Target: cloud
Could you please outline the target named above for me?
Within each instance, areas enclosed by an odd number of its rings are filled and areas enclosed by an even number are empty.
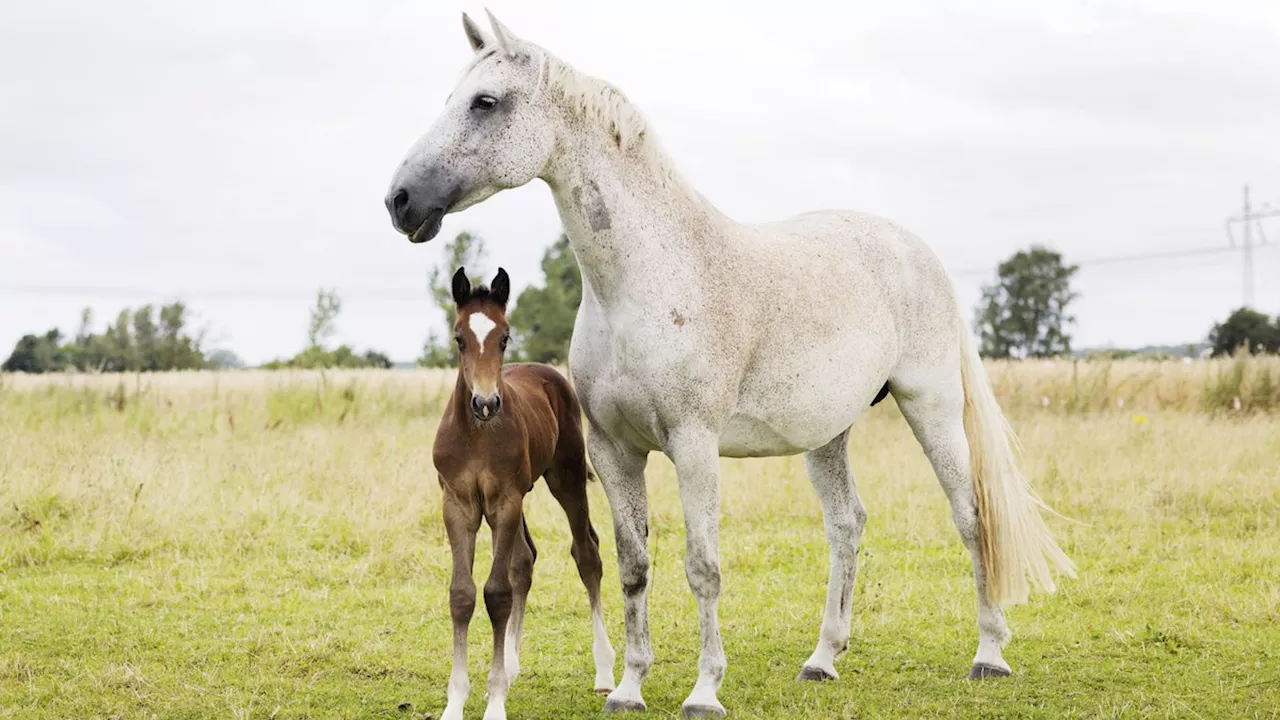
[[[511,28],[570,62],[623,88],[646,112],[676,162],[703,194],[735,217],[762,221],[821,207],[860,209],[895,219],[922,236],[953,269],[990,264],[1031,242],[1048,242],[1075,258],[1223,244],[1222,219],[1239,205],[1240,184],[1253,181],[1257,197],[1280,204],[1279,85],[1273,79],[1280,39],[1280,4],[1263,2],[982,3],[652,3],[636,6],[560,0],[514,5],[500,13]],[[410,359],[439,316],[426,301],[425,278],[443,243],[412,247],[391,230],[380,200],[397,162],[438,111],[468,56],[454,5],[405,1],[361,3],[232,2],[180,4],[135,0],[108,5],[58,0],[9,8],[0,41],[0,230],[0,304],[21,303],[26,313],[0,312],[0,353],[20,335],[50,323],[73,327],[81,304],[93,304],[103,318],[133,299],[2,294],[19,281],[179,290],[251,362],[295,352],[316,287],[333,285],[344,293],[343,339]],[[1083,271],[1079,342],[1168,342],[1195,339],[1239,300],[1239,261],[1227,256],[1194,283],[1175,265],[1152,264]],[[538,182],[447,219],[442,234],[478,230],[518,287],[538,280],[538,259],[560,229],[547,189]],[[1280,311],[1280,290],[1259,282],[1259,305]],[[1259,251],[1257,276],[1280,269],[1280,252]],[[958,278],[966,303],[976,298],[978,277]]]

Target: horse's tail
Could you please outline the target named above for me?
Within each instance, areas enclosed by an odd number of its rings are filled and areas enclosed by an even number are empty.
[[[963,424],[968,441],[979,522],[980,551],[985,571],[987,600],[997,606],[1026,602],[1029,589],[1027,575],[1040,588],[1052,593],[1056,587],[1050,570],[1054,567],[1075,578],[1075,565],[1058,546],[1040,514],[1040,510],[1053,511],[1035,494],[1017,464],[1018,441],[1002,412],[968,329],[961,318],[961,369],[964,397]]]

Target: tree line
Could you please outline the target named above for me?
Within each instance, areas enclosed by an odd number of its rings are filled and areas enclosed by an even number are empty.
[[[109,323],[103,332],[94,334],[92,311],[87,308],[82,311],[80,328],[73,338],[65,339],[61,331],[55,327],[39,335],[31,334],[23,336],[0,368],[7,372],[43,373],[74,370],[84,372],[132,372],[198,369],[210,367],[212,363],[203,350],[204,331],[192,332],[188,327],[190,316],[184,303],[177,302],[159,307],[158,317],[153,305],[145,305],[135,310],[121,310],[114,323]]]
[[[191,331],[187,306],[179,301],[156,309],[150,304],[134,310],[124,309],[102,333],[92,333],[92,312],[83,310],[79,332],[67,340],[58,329],[22,337],[0,369],[10,372],[137,372],[241,366],[237,358],[226,350],[204,351],[205,331]],[[974,324],[984,358],[1043,358],[1071,355],[1073,317],[1068,308],[1080,296],[1071,285],[1079,267],[1065,262],[1061,253],[1039,246],[1016,252],[997,267],[995,281],[983,286],[981,299],[974,311]],[[507,315],[512,332],[511,361],[565,364],[583,287],[580,272],[567,236],[562,234],[544,253],[541,263],[542,282],[525,287]],[[457,360],[451,339],[456,316],[449,281],[458,267],[466,267],[474,285],[485,283],[491,274],[484,239],[464,231],[445,244],[444,260],[427,274],[429,295],[445,317],[444,329],[430,331],[416,364],[425,367],[455,367]],[[294,357],[267,362],[262,368],[389,368],[393,364],[385,354],[371,349],[360,353],[347,344],[329,347],[343,303],[335,290],[321,289],[307,320],[305,346]],[[1239,308],[1210,330],[1208,337],[1213,356],[1229,355],[1242,350],[1254,353],[1280,353],[1280,319],[1249,308]]]

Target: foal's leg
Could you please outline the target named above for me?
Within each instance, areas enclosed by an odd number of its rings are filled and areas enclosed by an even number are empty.
[[[718,624],[718,602],[721,586],[718,540],[720,503],[719,492],[719,453],[717,436],[709,430],[685,427],[671,433],[665,450],[676,468],[686,526],[686,576],[698,607],[701,635],[701,648],[698,679],[691,693],[681,706],[685,717],[723,717],[726,713],[717,696],[727,665]]]
[[[484,588],[485,605],[492,624],[494,648],[487,693],[488,701],[483,720],[505,720],[505,700],[510,683],[506,672],[505,651],[507,626],[512,610],[514,590],[511,578],[511,566],[516,544],[522,541],[522,492],[507,492],[501,496],[487,501],[486,516],[493,532],[493,564]]]
[[[508,621],[505,642],[505,664],[508,683],[513,683],[519,672],[520,666],[518,657],[522,636],[522,627],[528,594],[531,586],[533,569],[538,554],[527,526],[527,521],[521,516],[521,532],[517,537],[513,547],[510,569],[510,580],[513,590],[511,613]]]
[[[986,577],[979,542],[979,524],[975,494],[973,490],[969,447],[963,424],[963,390],[958,373],[954,373],[954,380],[939,380],[928,385],[912,387],[908,393],[894,392],[895,398],[935,471],[952,507],[953,520],[971,557],[977,591],[979,642],[970,675],[970,679],[1010,675],[1010,668],[1001,656],[1001,648],[1010,637],[1002,609],[987,602]],[[938,373],[946,379],[953,373]]]
[[[448,685],[447,704],[440,720],[462,720],[464,706],[470,691],[470,684],[467,672],[467,641],[468,627],[475,608],[476,590],[472,574],[474,562],[475,540],[482,514],[472,499],[459,498],[446,488],[443,494],[443,515],[452,555],[453,565],[449,598],[453,629],[453,665]]]
[[[587,591],[591,610],[593,634],[593,655],[595,667],[594,689],[599,693],[608,693],[614,689],[613,669],[615,654],[609,640],[603,619],[600,591],[602,571],[598,537],[591,524],[586,489],[586,460],[579,455],[546,476],[549,489],[562,507],[568,519],[573,539],[571,554],[577,566],[580,577]]]
[[[606,712],[646,710],[641,692],[641,685],[651,666],[653,657],[648,627],[647,596],[649,563],[647,548],[648,523],[647,492],[644,475],[647,454],[616,442],[592,424],[589,433],[589,455],[608,497],[614,521],[620,580],[624,599],[624,615],[627,635],[624,674],[616,689],[609,695],[604,708]]]
[[[824,616],[816,649],[804,665],[797,680],[828,680],[838,678],[833,659],[847,647],[850,631],[851,601],[857,567],[857,556],[867,515],[857,493],[848,457],[848,429],[826,445],[805,454],[807,472],[821,504],[830,552],[828,590]]]

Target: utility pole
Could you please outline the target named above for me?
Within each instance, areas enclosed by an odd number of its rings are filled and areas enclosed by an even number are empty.
[[[1243,252],[1243,307],[1252,307],[1254,300],[1253,246],[1254,242],[1253,231],[1256,227],[1260,243],[1265,245],[1267,241],[1261,220],[1270,217],[1280,217],[1280,210],[1273,210],[1266,204],[1261,211],[1254,211],[1251,206],[1249,185],[1243,187],[1243,205],[1241,214],[1227,218],[1226,225],[1230,246],[1235,248],[1235,239],[1231,227],[1237,223],[1243,223],[1243,236],[1241,245]]]

